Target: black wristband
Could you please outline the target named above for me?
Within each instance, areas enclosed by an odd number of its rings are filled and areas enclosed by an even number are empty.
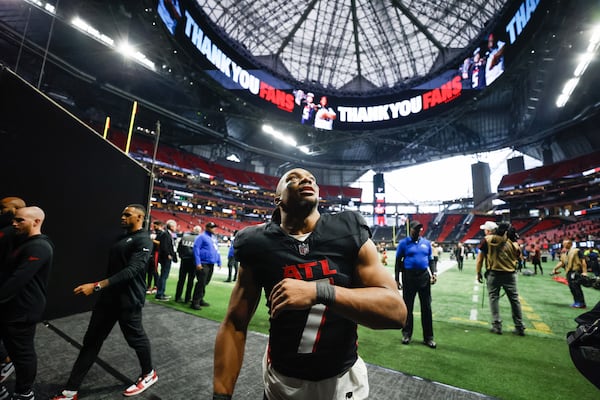
[[[232,395],[225,394],[221,394],[213,393],[213,400],[230,400],[232,399]]]
[[[335,287],[329,283],[325,281],[318,281],[316,284],[316,291],[317,303],[328,305],[332,305],[335,301]]]

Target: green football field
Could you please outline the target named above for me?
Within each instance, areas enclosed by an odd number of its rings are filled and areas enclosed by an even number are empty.
[[[438,348],[434,350],[420,344],[421,331],[418,299],[415,304],[415,326],[412,343],[407,346],[401,344],[402,332],[395,330],[375,330],[359,327],[359,352],[366,362],[446,384],[504,399],[586,400],[600,399],[600,392],[577,371],[570,358],[565,338],[568,331],[576,329],[574,318],[585,311],[570,308],[573,299],[567,286],[552,279],[549,275],[554,264],[551,260],[543,264],[545,275],[520,276],[518,281],[524,320],[527,328],[525,338],[510,333],[513,328],[509,303],[505,295],[500,299],[504,334],[498,335],[489,332],[490,324],[489,304],[484,286],[475,282],[475,260],[465,260],[463,272],[459,272],[446,253],[442,259],[442,265],[450,268],[439,275],[438,283],[432,287],[434,331]],[[226,265],[220,270],[215,267],[215,274],[207,290],[206,300],[212,305],[196,312],[185,305],[172,301],[159,303],[199,317],[219,321],[223,318],[233,283],[226,283]],[[250,326],[250,330],[268,333],[268,317],[263,298]],[[584,288],[588,310],[600,300],[600,290]],[[174,268],[168,282],[167,294],[174,296],[177,272]],[[394,254],[389,251],[388,270],[393,274]]]

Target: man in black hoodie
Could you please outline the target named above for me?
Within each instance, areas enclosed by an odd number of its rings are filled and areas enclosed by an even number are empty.
[[[26,206],[25,201],[19,197],[6,197],[0,200],[0,272],[4,265],[4,263],[12,248],[15,230],[12,223],[16,210]],[[0,338],[0,384],[6,380],[14,371],[14,366]],[[0,400],[3,398],[2,392],[0,387]]]
[[[49,238],[40,232],[45,216],[43,210],[38,207],[23,207],[15,211],[12,224],[14,228],[14,244],[3,264],[0,274],[0,335],[15,367],[16,375],[15,391],[12,400],[33,400],[35,396],[32,389],[37,369],[37,360],[34,344],[36,325],[41,320],[46,304],[46,288],[53,257],[53,245]],[[0,387],[0,395],[5,391],[5,387]]]
[[[109,255],[108,278],[92,283],[85,283],[75,288],[74,293],[88,296],[99,292],[99,298],[94,308],[83,342],[83,346],[73,367],[65,389],[52,400],[77,400],[79,388],[85,376],[93,364],[105,340],[117,321],[128,344],[136,351],[141,367],[141,375],[136,382],[123,392],[123,396],[132,396],[141,393],[157,381],[157,375],[152,365],[150,343],[142,324],[142,308],[144,304],[146,291],[145,275],[147,263],[151,253],[152,241],[147,230],[142,229],[146,212],[145,207],[136,203],[126,206],[121,215],[121,225],[126,231],[111,248]]]

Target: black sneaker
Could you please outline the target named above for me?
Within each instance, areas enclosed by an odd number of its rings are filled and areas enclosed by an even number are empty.
[[[204,306],[205,307],[210,306],[210,304],[204,301],[203,300],[200,304],[200,306]]]
[[[502,334],[502,321],[500,320],[496,320],[492,321],[492,327],[489,332],[500,335]]]
[[[406,336],[402,338],[402,344],[406,345],[410,344],[411,338]]]
[[[14,393],[12,399],[13,400],[35,400],[35,396],[33,390],[32,390],[25,394]]]
[[[522,328],[516,328],[511,332],[514,334],[520,336],[525,336],[524,330],[526,329],[524,328],[520,327]]]

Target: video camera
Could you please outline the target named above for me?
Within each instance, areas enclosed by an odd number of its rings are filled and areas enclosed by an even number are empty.
[[[577,278],[576,278],[579,284],[585,287],[589,287],[593,288],[597,290],[600,290],[600,278],[595,276],[586,276],[579,274],[578,274]]]
[[[516,230],[510,223],[506,222],[500,222],[497,227],[495,232],[497,235],[502,236],[506,233],[508,239],[512,241],[512,242],[516,242],[519,238],[519,236]]]

